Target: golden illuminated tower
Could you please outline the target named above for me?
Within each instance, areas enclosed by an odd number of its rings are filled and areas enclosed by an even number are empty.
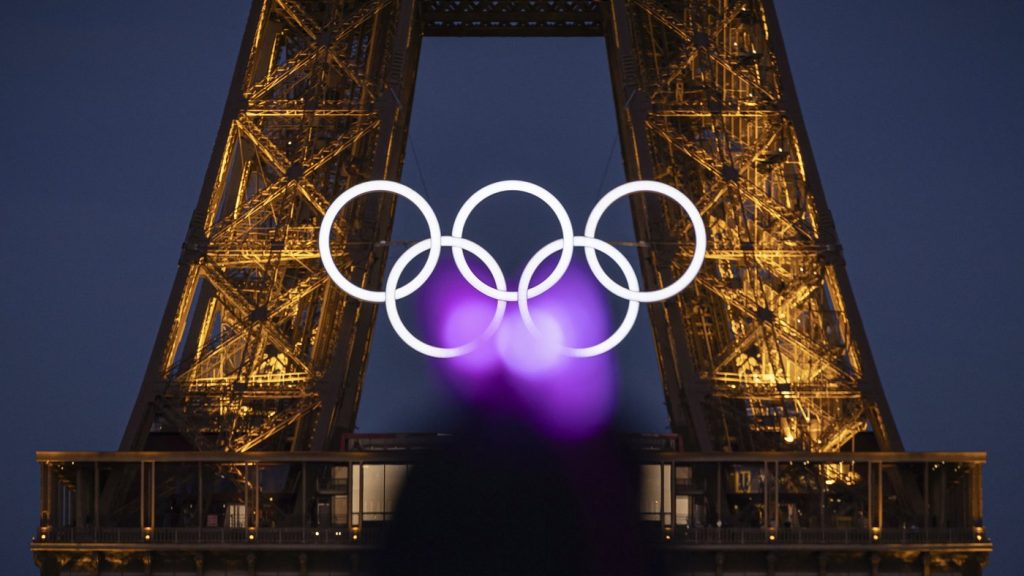
[[[420,42],[424,36],[602,36],[606,39],[627,178],[663,181],[689,192],[708,227],[708,259],[694,284],[678,297],[650,308],[670,423],[681,440],[644,465],[663,486],[657,510],[645,510],[666,534],[666,548],[693,556],[679,573],[728,573],[735,571],[878,574],[905,570],[978,573],[991,547],[981,524],[981,454],[905,454],[869,350],[802,121],[772,6],[759,0],[256,0],[252,9],[214,151],[147,371],[119,453],[42,453],[42,523],[33,547],[44,573],[72,573],[117,566],[129,573],[212,569],[322,573],[327,557],[344,557],[351,569],[370,544],[354,539],[388,514],[363,502],[371,466],[404,466],[401,450],[368,456],[344,439],[354,428],[376,307],[347,297],[332,284],[320,265],[316,237],[325,208],[343,190],[366,179],[400,179]],[[393,196],[373,195],[356,201],[338,222],[334,252],[345,275],[373,288],[382,283],[394,208]],[[673,281],[689,261],[689,223],[676,207],[652,195],[631,197],[644,283],[651,289]],[[760,520],[742,527],[723,520],[742,501]],[[272,491],[266,477],[282,476]]]

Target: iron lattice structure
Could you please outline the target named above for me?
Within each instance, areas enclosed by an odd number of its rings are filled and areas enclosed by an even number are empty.
[[[618,67],[613,66],[628,176],[666,181],[695,194],[709,231],[708,262],[692,289],[651,313],[672,423],[701,449],[837,451],[870,426],[881,448],[900,450],[902,446],[877,375],[851,291],[831,215],[823,197],[771,6],[755,2],[681,2],[638,0],[611,4],[632,26],[618,25],[609,48]],[[672,206],[640,199],[632,204],[637,236],[650,247],[642,253],[648,286],[667,284],[686,267],[686,221]]]
[[[320,220],[330,201],[348,186],[372,178],[398,179],[412,87],[417,45],[411,32],[411,7],[387,1],[325,3],[286,0],[255,4],[212,161],[184,247],[179,269],[138,403],[132,415],[121,449],[144,449],[152,431],[172,430],[196,450],[246,451],[258,446],[280,450],[326,448],[331,431],[352,429],[376,308],[345,297],[324,275],[315,242]],[[370,285],[380,282],[387,247],[378,241],[388,238],[395,204],[391,198],[371,198],[354,204],[342,220],[336,254],[343,255],[340,269]]]
[[[908,571],[979,574],[991,548],[982,524],[982,453],[904,453],[870,353],[801,117],[770,0],[255,0],[210,164],[150,362],[119,453],[40,452],[40,525],[31,547],[43,574],[96,574],[110,567],[124,574],[179,573],[356,574],[373,556],[403,474],[439,442],[438,437],[352,436],[377,308],[348,297],[331,283],[319,260],[317,235],[325,209],[341,191],[368,179],[400,179],[420,46],[423,36],[596,36],[605,37],[627,178],[658,180],[684,190],[697,203],[708,229],[708,255],[701,274],[680,296],[649,308],[673,436],[636,438],[644,482],[641,519],[661,543],[670,573],[902,574]],[[392,195],[373,194],[352,202],[335,222],[332,251],[341,272],[369,289],[382,285],[395,204]],[[689,263],[692,249],[688,218],[661,196],[630,196],[644,283],[649,290],[671,283]]]
[[[206,182],[185,243],[179,270],[141,393],[121,449],[189,445],[200,450],[329,449],[354,423],[376,309],[336,291],[318,265],[315,235],[328,202],[348,186],[372,178],[399,179],[420,42],[423,35],[605,35],[607,41],[627,174],[632,179],[655,179],[675,185],[695,197],[709,229],[709,261],[694,285],[678,298],[650,308],[670,420],[693,449],[836,451],[870,426],[882,449],[902,449],[873,364],[843,265],[840,248],[813,163],[770,5],[752,1],[562,1],[352,0],[329,2],[272,1],[256,2]],[[394,205],[389,197],[371,197],[350,208],[335,231],[339,268],[368,287],[381,284]],[[685,218],[659,198],[639,196],[632,205],[646,286],[659,287],[678,276],[690,242]]]

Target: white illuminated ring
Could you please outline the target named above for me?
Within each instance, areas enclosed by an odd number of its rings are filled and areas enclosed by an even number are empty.
[[[652,192],[666,196],[681,206],[686,213],[693,225],[695,240],[694,255],[688,267],[680,278],[668,286],[660,289],[646,292],[625,288],[618,284],[604,271],[593,247],[584,247],[588,264],[598,280],[607,290],[623,299],[644,303],[663,301],[678,294],[693,281],[700,269],[706,253],[706,233],[699,211],[690,199],[673,187],[656,181],[634,181],[618,186],[599,200],[592,210],[585,227],[584,236],[591,238],[595,237],[600,218],[613,202],[632,193]]]
[[[552,254],[563,249],[563,240],[556,240],[541,248],[530,260],[525,267],[519,283],[518,298],[518,305],[521,317],[528,330],[537,338],[543,337],[530,315],[528,304],[527,288],[534,272],[541,263]],[[634,300],[629,300],[625,317],[615,332],[605,340],[597,344],[582,348],[562,346],[562,354],[575,357],[593,357],[607,352],[623,341],[635,324],[639,309],[639,303]],[[620,251],[604,241],[580,236],[575,236],[572,245],[602,252],[612,258],[619,266],[625,276],[629,288],[635,291],[639,289],[639,283],[629,261]]]
[[[469,343],[455,347],[440,347],[427,344],[413,335],[401,320],[397,306],[397,300],[401,298],[397,285],[402,272],[414,258],[423,252],[434,247],[430,238],[415,244],[400,256],[395,263],[385,285],[385,304],[387,315],[396,333],[407,345],[424,355],[436,358],[451,358],[464,355],[472,351],[480,343],[490,338],[498,329],[506,311],[507,302],[498,299],[494,316],[482,335]],[[454,249],[466,250],[478,257],[485,265],[493,277],[498,289],[503,290],[507,287],[502,271],[496,260],[485,250],[474,242],[461,238],[442,236],[438,247],[450,247]]]
[[[429,235],[429,252],[423,269],[407,284],[397,289],[396,297],[400,299],[410,295],[422,286],[433,272],[439,260],[441,249],[441,234],[439,221],[429,204],[422,196],[407,186],[396,182],[384,180],[374,180],[355,185],[347,190],[332,202],[325,214],[319,232],[319,248],[321,259],[330,278],[345,292],[361,300],[377,303],[385,302],[385,292],[368,290],[356,285],[343,276],[335,264],[330,249],[330,239],[333,223],[344,206],[357,197],[374,192],[390,192],[407,199],[423,214],[427,224]]]
[[[653,181],[637,181],[618,186],[599,200],[589,215],[583,236],[574,236],[571,222],[563,205],[548,190],[528,182],[509,180],[488,185],[474,193],[460,209],[454,222],[451,236],[442,236],[436,215],[425,199],[415,191],[397,182],[377,180],[352,186],[332,202],[325,214],[319,232],[320,257],[329,276],[345,293],[364,301],[385,304],[387,315],[398,336],[412,348],[425,355],[437,358],[451,358],[469,353],[498,330],[509,302],[517,302],[524,323],[532,335],[540,337],[540,332],[530,314],[528,300],[546,292],[562,278],[567,270],[575,247],[584,248],[589,267],[598,281],[610,292],[629,302],[623,321],[611,336],[596,345],[581,348],[562,346],[562,354],[577,357],[590,357],[605,353],[623,341],[635,323],[640,304],[662,301],[677,295],[694,280],[704,260],[707,245],[706,232],[698,209],[682,192],[668,185]],[[665,288],[645,292],[639,290],[639,282],[627,258],[613,246],[595,238],[600,219],[611,204],[624,196],[639,192],[653,192],[667,197],[681,206],[693,225],[695,241],[694,257],[680,278]],[[343,276],[335,264],[330,249],[330,238],[334,222],[345,205],[361,195],[382,191],[396,194],[411,201],[423,214],[429,230],[429,238],[418,242],[398,258],[386,280],[384,291],[373,291],[357,286]],[[443,247],[451,248],[458,268],[464,279],[477,290],[495,300],[497,305],[494,316],[481,336],[469,343],[449,348],[430,345],[412,335],[399,316],[397,301],[410,295],[423,286],[436,267]],[[496,194],[509,191],[522,191],[540,199],[556,214],[563,237],[545,245],[528,261],[516,291],[507,290],[504,275],[495,259],[479,245],[462,237],[469,215],[482,201]],[[603,269],[597,257],[598,250],[607,255],[619,266],[626,278],[626,288],[615,282]],[[463,251],[470,251],[483,262],[494,279],[494,287],[480,280],[469,266]],[[560,256],[551,274],[536,286],[529,286],[533,275],[544,260],[560,250]],[[414,258],[424,252],[428,252],[424,268],[406,285],[398,286],[401,275]]]
[[[560,280],[568,268],[572,257],[572,240],[574,235],[571,221],[564,207],[553,194],[538,185],[523,181],[513,180],[505,180],[488,185],[474,193],[461,207],[453,223],[452,236],[461,239],[466,223],[472,211],[484,200],[501,192],[516,191],[525,192],[541,200],[554,212],[562,232],[562,253],[553,271],[544,281],[528,290],[526,297],[531,298],[544,293]],[[481,281],[470,268],[461,249],[457,246],[452,249],[457,267],[469,283],[480,292],[494,299],[510,302],[516,301],[518,296],[516,292],[496,289]]]

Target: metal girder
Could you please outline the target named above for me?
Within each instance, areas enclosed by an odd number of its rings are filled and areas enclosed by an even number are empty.
[[[257,1],[209,173],[183,252],[179,273],[142,392],[122,447],[140,449],[153,422],[191,439],[217,437],[218,447],[255,447],[278,436],[277,446],[325,449],[340,431],[353,429],[376,308],[345,297],[328,282],[317,261],[317,225],[330,200],[349,185],[372,178],[399,178],[420,40],[425,35],[606,35],[627,175],[669,182],[693,196],[708,226],[709,250],[703,273],[682,296],[650,308],[670,420],[691,447],[703,450],[788,448],[821,451],[838,449],[870,424],[884,449],[901,447],[853,303],[832,221],[821,193],[770,7],[757,0],[348,0],[329,3],[293,0]],[[355,203],[335,224],[336,259],[346,275],[370,288],[381,284],[394,205],[392,197],[373,196]],[[673,205],[641,195],[630,198],[646,286],[663,286],[678,275],[692,252],[688,222]]]
[[[430,36],[600,36],[605,32],[601,15],[600,1],[593,0],[424,0],[420,4],[420,15],[423,33]]]
[[[902,448],[875,372],[845,274],[834,227],[820,191],[770,5],[754,0],[622,0],[610,2],[614,25],[630,29],[609,37],[613,74],[623,130],[627,174],[633,179],[648,178],[671,183],[694,197],[709,230],[708,260],[696,282],[674,301],[652,307],[652,319],[673,427],[705,450],[838,450],[870,425],[883,449]],[[660,286],[676,278],[693,253],[689,231],[675,208],[654,198],[633,203],[647,285]],[[709,444],[701,443],[699,422],[706,424]],[[681,367],[693,366],[688,377],[680,377]]]
[[[183,249],[178,274],[141,392],[122,443],[122,449],[145,449],[152,432],[175,433],[199,450],[326,449],[343,429],[350,429],[355,419],[336,423],[313,439],[315,427],[304,421],[338,412],[338,400],[357,401],[373,313],[371,308],[343,297],[322,273],[317,246],[319,222],[330,201],[344,189],[375,174],[397,179],[408,109],[408,103],[381,105],[398,94],[411,94],[414,60],[394,73],[393,49],[412,35],[398,33],[396,13],[411,1],[349,0],[328,3],[291,0],[255,1],[208,175]],[[380,281],[381,268],[372,261],[383,256],[376,242],[389,233],[393,201],[370,199],[354,203],[337,222],[333,239],[340,269],[368,285]],[[357,366],[326,383],[337,365]],[[358,336],[350,329],[353,317],[361,324]],[[380,142],[391,143],[386,155],[380,155]],[[341,395],[324,391],[355,389]]]

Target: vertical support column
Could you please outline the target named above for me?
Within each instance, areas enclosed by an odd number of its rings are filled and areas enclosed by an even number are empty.
[[[93,489],[92,493],[93,497],[93,526],[98,530],[101,525],[100,500],[100,464],[98,460],[93,462]]]
[[[139,526],[145,540],[150,540],[152,531],[155,525],[155,462],[148,462],[144,460],[139,460]]]
[[[261,471],[259,463],[254,464],[254,478],[255,476],[253,491],[254,489],[254,503],[255,509],[254,526],[257,530],[261,524]]]
[[[363,496],[365,492],[364,475],[365,466],[361,463],[354,466],[358,469],[357,473],[352,475],[353,481],[352,495],[351,497],[353,513],[350,522],[354,533],[362,527],[362,517],[364,509],[364,500]]]
[[[635,50],[634,25],[639,32],[645,24],[632,20],[626,0],[611,0],[604,5],[606,28],[606,40],[618,117],[620,141],[627,177],[634,180],[655,178],[655,170],[651,152],[647,121],[651,107],[649,96],[640,83],[638,58]],[[658,357],[672,430],[683,435],[688,450],[713,451],[722,447],[713,445],[703,402],[711,395],[710,385],[698,377],[688,346],[681,307],[682,299],[678,297],[665,302],[650,305],[648,310],[658,348]],[[642,243],[639,252],[645,287],[651,288],[662,286],[661,272],[673,273],[671,269],[674,252],[668,251],[661,255],[651,247],[664,238],[674,238],[671,228],[664,218],[660,199],[648,199],[649,195],[633,194],[630,198],[636,237]]]
[[[205,525],[205,515],[203,475],[202,462],[197,462],[197,502],[196,506],[197,522],[197,527],[202,529]]]
[[[722,463],[717,461],[716,466],[716,526],[720,527],[722,524]]]
[[[145,532],[147,526],[146,523],[146,481],[146,469],[144,461],[139,461],[139,523],[140,531]]]
[[[301,465],[300,480],[300,502],[301,526],[303,527],[302,538],[303,542],[305,542],[309,526],[308,517],[308,510],[309,506],[307,494],[307,464],[304,460]]]
[[[155,527],[155,513],[156,491],[156,461],[150,462],[149,487],[148,501],[149,507],[149,527]]]
[[[675,475],[676,475],[674,463],[670,463],[664,464],[667,468],[667,485],[665,488],[665,493],[669,500],[669,516],[668,521],[665,527],[671,537],[675,530],[677,514],[676,505],[676,484]]]
[[[868,525],[869,531],[875,527],[874,504],[874,498],[875,486],[873,470],[873,463],[869,461],[867,463],[867,473],[865,479],[868,491],[866,504],[868,516]]]
[[[390,51],[383,54],[384,40],[371,48],[370,60],[377,62],[384,58],[385,74],[377,100],[377,115],[381,120],[369,178],[398,180],[401,173],[421,37],[416,33],[416,0],[399,0],[390,45]],[[346,302],[342,323],[339,329],[335,352],[319,386],[321,407],[310,449],[314,451],[333,450],[331,443],[336,431],[354,429],[361,389],[361,382],[376,312],[376,306],[355,302]],[[366,200],[378,203],[364,212],[376,221],[365,221],[369,236],[357,240],[385,240],[390,236],[395,200],[390,194]],[[364,275],[368,278],[367,286],[374,287],[380,283],[386,261],[386,252],[367,252],[364,259],[369,263]],[[391,22],[384,21],[381,25],[388,26]]]
[[[821,532],[824,532],[826,525],[826,517],[825,494],[828,486],[825,480],[825,476],[824,472],[826,468],[824,464],[820,463],[819,462],[818,467],[819,472],[818,477],[819,507],[819,528]]]
[[[51,465],[43,461],[40,465],[40,501],[41,505],[40,514],[40,528],[45,531],[53,525],[52,502],[50,486],[51,484]]]
[[[355,533],[353,524],[353,520],[355,517],[355,508],[356,504],[355,497],[356,492],[355,490],[356,480],[354,472],[357,466],[350,463],[345,464],[349,467],[348,473],[347,496],[347,525],[351,533]]]
[[[612,0],[608,3],[610,31],[607,39],[613,82],[615,82],[617,106],[620,119],[620,137],[622,141],[622,150],[628,176],[638,179],[651,178],[654,172],[653,164],[647,144],[648,140],[646,121],[650,108],[648,97],[639,85],[638,64],[634,49],[633,33],[629,14],[625,0]]]
[[[59,528],[62,523],[60,502],[56,478],[55,464],[46,464],[46,480],[44,489],[46,490],[47,508],[48,523],[50,527]]]
[[[245,528],[251,527],[252,523],[251,519],[254,515],[250,502],[250,494],[251,490],[250,485],[250,466],[247,461],[243,466],[243,503],[245,514]]]
[[[75,528],[81,528],[85,526],[85,519],[87,506],[86,480],[83,466],[75,465],[75,478],[76,486],[74,502]]]
[[[777,460],[774,464],[774,474],[772,481],[774,488],[773,494],[774,500],[773,508],[774,518],[774,526],[777,530],[782,527],[782,523],[780,519],[780,515],[779,468],[779,463]]]
[[[939,495],[939,509],[938,528],[941,530],[945,530],[947,526],[946,520],[947,496],[948,483],[947,482],[947,471],[945,463],[942,463],[940,469],[940,485],[938,493]]]
[[[877,487],[876,491],[877,509],[877,521],[876,525],[880,530],[885,526],[884,517],[884,504],[885,500],[884,493],[884,462],[879,462],[876,467],[877,475]]]
[[[762,527],[766,532],[769,528],[769,517],[770,513],[769,502],[769,473],[768,460],[763,461],[761,487],[763,499]]]
[[[925,462],[923,465],[923,511],[924,519],[923,528],[925,539],[925,541],[928,541],[931,522],[931,515],[930,508],[931,504],[930,497],[930,469],[931,463]]]
[[[396,90],[403,92],[408,87],[404,86],[408,76],[414,76],[410,72],[415,70],[415,61],[410,65],[407,59],[415,48],[414,56],[418,56],[419,35],[414,34],[415,0],[400,0],[396,25],[392,41],[392,50],[386,57],[386,80],[383,93],[378,101],[378,111],[381,121],[380,135],[377,144],[371,177],[376,179],[393,177],[399,175],[404,151],[406,133],[403,125],[408,122],[411,99],[402,98]]]
[[[970,483],[971,496],[970,507],[971,523],[976,526],[980,525],[983,520],[983,508],[982,489],[983,485],[982,468],[982,464],[971,464]]]

